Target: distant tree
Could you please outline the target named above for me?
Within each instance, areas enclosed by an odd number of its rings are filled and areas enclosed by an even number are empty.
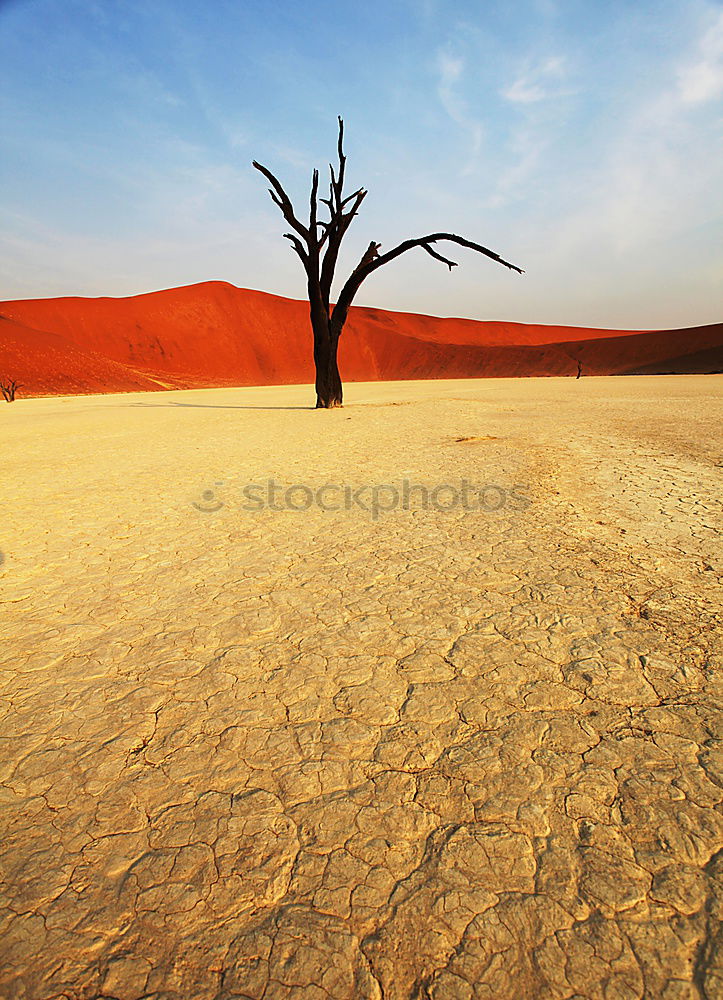
[[[521,274],[523,270],[501,258],[497,253],[457,235],[441,232],[405,241],[386,253],[379,255],[381,244],[372,241],[342,288],[334,306],[330,304],[331,290],[341,244],[367,193],[363,187],[345,196],[344,191],[346,160],[343,150],[343,120],[338,118],[338,165],[336,169],[330,163],[330,198],[318,198],[319,171],[313,170],[308,224],[302,223],[297,217],[290,199],[278,179],[265,167],[253,160],[253,166],[263,174],[270,183],[269,193],[293,232],[284,234],[300,258],[306,272],[316,376],[316,408],[334,408],[342,405],[343,393],[337,358],[339,339],[354,298],[364,280],[376,270],[413,248],[419,247],[451,269],[457,264],[433,249],[431,245],[441,241],[452,242],[480,253]],[[329,220],[318,219],[319,202],[326,206]]]
[[[18,388],[21,388],[20,384],[13,380],[9,380],[6,382],[0,382],[0,390],[4,398],[7,402],[11,402],[15,400],[15,396]]]

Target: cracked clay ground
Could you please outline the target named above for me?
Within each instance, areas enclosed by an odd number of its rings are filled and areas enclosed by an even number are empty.
[[[233,1000],[413,1000],[612,1000],[723,997],[723,845],[720,636],[721,376],[463,381],[348,386],[344,410],[314,413],[308,386],[26,400],[2,407],[4,509],[0,536],[1,742],[0,799],[0,996],[13,1000]],[[273,479],[282,487],[379,484],[494,485],[481,509],[424,509],[421,493],[375,519],[364,509],[245,510],[244,486]],[[449,489],[437,492],[438,507],[454,499]]]

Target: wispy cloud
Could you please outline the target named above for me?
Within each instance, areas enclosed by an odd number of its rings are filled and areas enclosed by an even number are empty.
[[[512,84],[501,92],[502,96],[513,103],[530,104],[570,94],[571,90],[563,85],[567,73],[565,60],[559,56],[546,58],[531,66],[526,67],[517,77]]]
[[[678,93],[681,100],[688,104],[698,104],[717,98],[723,91],[723,12],[720,12],[714,22],[701,38],[692,57],[678,70],[677,77]]]
[[[498,209],[524,197],[528,185],[540,171],[544,172],[549,163],[551,152],[564,141],[565,121],[552,99],[572,96],[574,92],[568,81],[570,74],[568,60],[561,55],[527,56],[523,63],[518,65],[512,83],[498,93],[503,100],[512,104],[512,109],[505,103],[505,114],[509,122],[509,130],[505,139],[506,159],[505,169],[498,175],[492,192],[484,203],[491,208]]]
[[[597,293],[601,318],[609,311],[612,325],[656,325],[643,317],[658,316],[657,324],[688,323],[697,310],[714,320],[720,293],[714,290],[719,283],[720,251],[714,251],[714,230],[721,227],[721,198],[720,140],[717,129],[699,127],[700,106],[721,91],[721,46],[723,26],[722,18],[707,26],[691,45],[670,55],[645,93],[632,92],[622,112],[596,135],[587,166],[573,177],[563,174],[563,184],[548,194],[558,209],[554,241],[538,254],[538,264],[551,280],[555,273],[584,271],[586,290],[592,302]],[[685,297],[685,289],[696,285],[695,305]]]
[[[470,160],[462,172],[470,172],[473,167],[473,163],[481,150],[484,133],[483,124],[470,113],[466,102],[459,92],[459,86],[466,67],[465,59],[458,55],[454,55],[448,50],[441,50],[437,55],[438,84],[437,89],[437,96],[443,108],[452,121],[467,133],[471,143]]]

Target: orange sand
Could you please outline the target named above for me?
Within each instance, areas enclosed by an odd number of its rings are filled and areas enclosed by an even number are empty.
[[[60,298],[0,302],[0,377],[18,379],[26,396],[222,386],[306,383],[313,382],[307,303],[214,281],[124,298]],[[340,345],[340,365],[345,381],[558,375],[575,375],[579,358],[585,375],[710,372],[723,370],[723,323],[683,330],[636,332],[448,319],[359,307],[353,308]]]

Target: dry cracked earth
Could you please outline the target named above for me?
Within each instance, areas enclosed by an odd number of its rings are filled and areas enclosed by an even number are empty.
[[[721,749],[720,551],[721,377],[469,381],[349,386],[344,410],[314,413],[308,386],[17,401],[1,411],[6,455],[1,576],[0,995],[9,1000],[347,1000],[526,1000],[699,1000],[723,996],[723,756]],[[389,510],[365,510],[373,485],[401,486],[426,486]],[[278,485],[274,511],[268,507],[268,479]],[[395,495],[388,488],[377,501],[390,509]]]

